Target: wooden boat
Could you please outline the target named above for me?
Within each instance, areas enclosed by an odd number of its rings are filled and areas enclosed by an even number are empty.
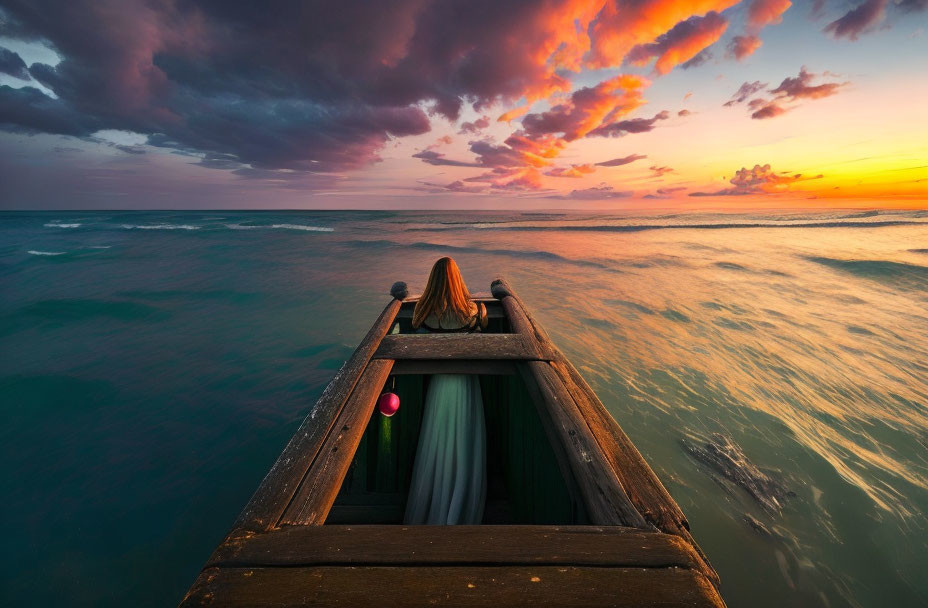
[[[487,332],[475,334],[415,334],[410,325],[416,297],[407,297],[405,283],[394,284],[392,299],[356,350],[332,380],[237,519],[230,533],[213,553],[182,602],[182,606],[492,606],[725,606],[717,590],[719,577],[692,538],[686,518],[643,458],[573,365],[559,352],[505,280],[493,282],[491,293],[474,298],[486,304],[491,322]],[[487,424],[488,500],[483,526],[403,526],[402,521],[429,375],[437,373],[480,374]],[[375,400],[387,389],[399,394],[403,405],[392,419],[375,412]]]

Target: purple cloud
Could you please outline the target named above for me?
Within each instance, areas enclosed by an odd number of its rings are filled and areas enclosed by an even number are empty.
[[[648,157],[646,155],[634,154],[631,155],[617,158],[597,163],[596,166],[613,167],[625,165]]]
[[[655,128],[655,123],[661,120],[665,120],[669,118],[669,112],[665,110],[658,113],[651,118],[639,118],[623,120],[604,125],[590,132],[589,136],[614,137],[620,137],[629,134],[634,134],[648,132]]]

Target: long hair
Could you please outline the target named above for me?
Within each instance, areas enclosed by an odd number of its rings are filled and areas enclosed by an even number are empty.
[[[450,313],[463,323],[472,314],[471,297],[457,265],[451,257],[443,257],[433,265],[425,288],[415,307],[412,322],[413,327],[418,328],[430,314],[434,314],[440,319],[445,313]]]

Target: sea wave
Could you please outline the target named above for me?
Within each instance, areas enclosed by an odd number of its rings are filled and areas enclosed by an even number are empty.
[[[199,230],[201,226],[196,226],[188,224],[156,224],[144,225],[122,224],[122,228],[126,229],[153,230]]]
[[[334,228],[329,227],[295,224],[283,224],[261,225],[226,224],[224,224],[226,227],[233,230],[271,229],[278,229],[295,230],[315,232],[333,232]]]
[[[884,260],[849,260],[832,258],[820,256],[805,256],[807,260],[863,278],[886,282],[893,282],[897,287],[920,289],[928,289],[928,267],[914,264]]]
[[[788,223],[751,222],[653,224],[590,224],[576,225],[529,223],[521,225],[502,225],[485,222],[450,225],[446,224],[427,227],[414,227],[405,229],[409,231],[460,231],[469,230],[492,231],[565,231],[610,232],[634,232],[652,230],[676,229],[709,230],[757,228],[867,228],[909,225],[926,225],[926,222],[910,220],[883,220],[879,221],[820,221]]]
[[[438,243],[420,242],[405,244],[389,240],[357,240],[344,243],[350,246],[361,248],[405,248],[441,252],[448,252],[495,255],[515,258],[555,262],[598,269],[622,274],[623,271],[609,264],[590,259],[569,258],[552,252],[540,250],[528,250],[506,249],[450,245]]]
[[[54,222],[50,222],[43,225],[46,227],[53,228],[77,228],[82,225],[79,223],[70,223]]]
[[[26,252],[31,255],[42,256],[57,256],[66,254],[68,252],[54,252],[35,250],[30,250]]]

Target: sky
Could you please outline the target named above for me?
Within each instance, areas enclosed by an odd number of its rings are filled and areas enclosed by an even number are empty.
[[[0,209],[300,208],[315,209],[609,209],[928,208],[928,0],[505,0],[284,1],[260,3],[236,0],[0,0]]]

